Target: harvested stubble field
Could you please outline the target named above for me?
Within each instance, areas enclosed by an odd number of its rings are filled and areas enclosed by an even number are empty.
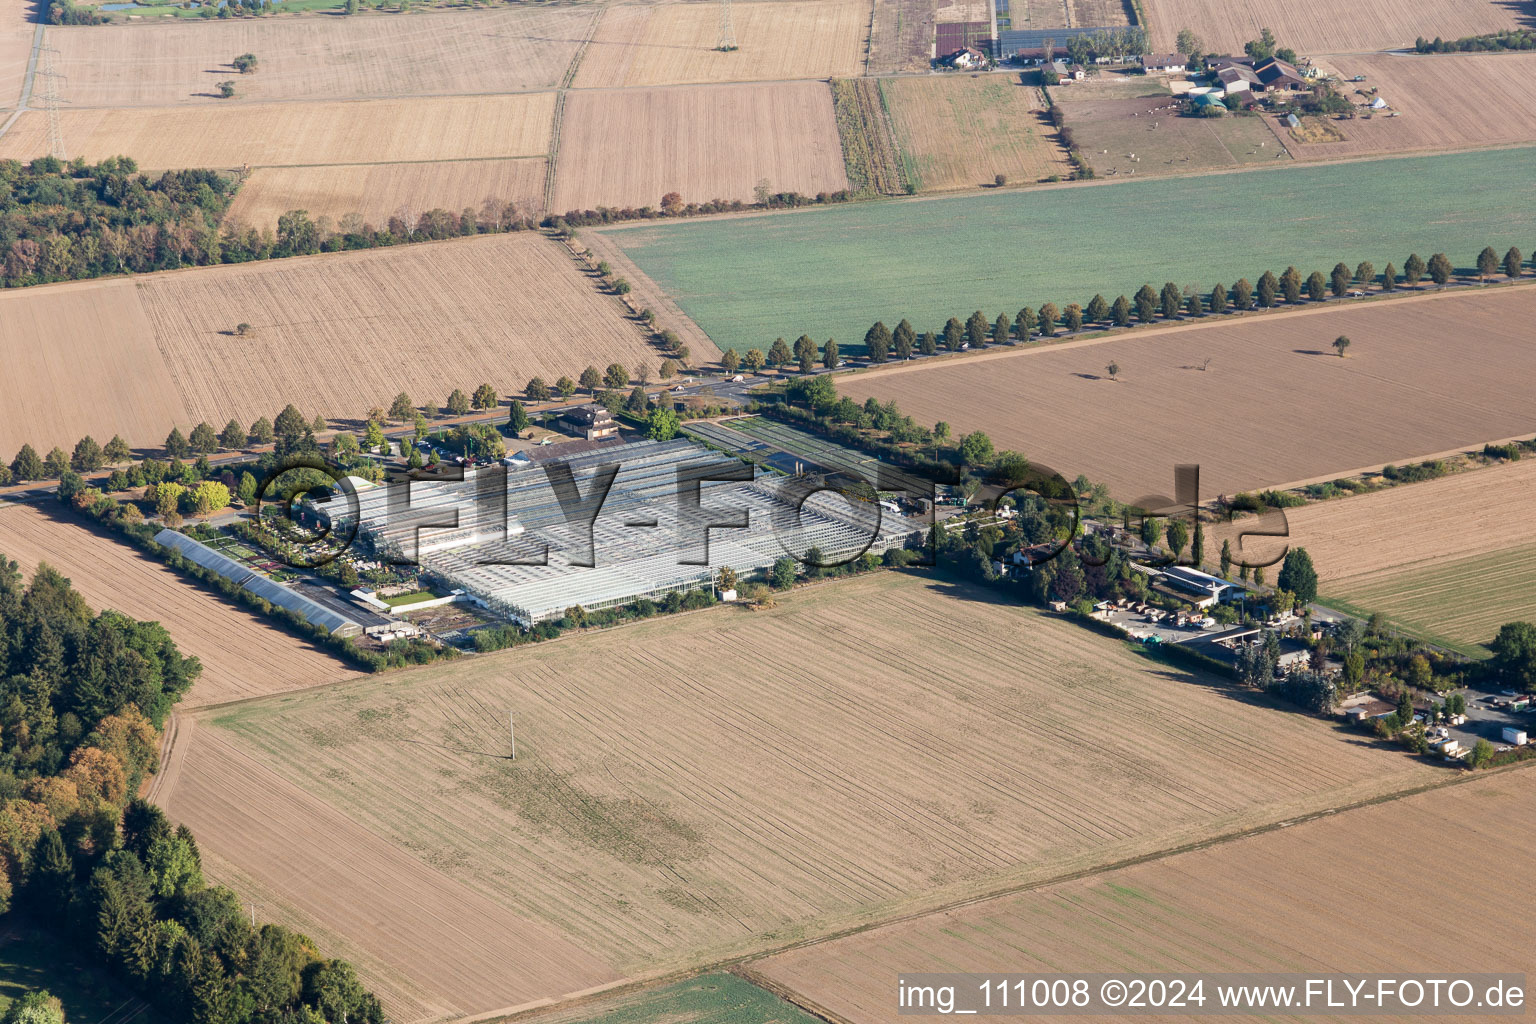
[[[547,161],[541,157],[516,159],[266,168],[256,169],[241,186],[226,215],[227,222],[247,224],[259,228],[275,228],[279,216],[294,209],[306,210],[313,220],[325,216],[338,224],[350,214],[357,214],[365,222],[382,228],[395,215],[414,225],[421,213],[438,207],[456,213],[468,207],[478,212],[489,198],[501,205],[515,203],[519,211],[533,217],[542,214]]]
[[[0,0],[0,109],[13,109],[18,104],[28,61],[30,57],[35,28],[30,0]]]
[[[1010,0],[1009,5],[1010,27],[1014,30],[1028,30],[1064,28],[1068,26],[1068,12],[1065,0]]]
[[[215,88],[220,80],[234,80],[242,103],[252,100],[332,100],[511,92],[554,87],[560,80],[599,10],[580,6],[542,8],[517,6],[494,10],[375,14],[348,17],[256,18],[48,28],[46,41],[58,50],[54,65],[61,76],[60,97],[67,107],[163,106],[191,102],[224,104]],[[241,75],[227,63],[242,53],[255,53],[260,63],[255,73]]]
[[[1364,156],[1383,153],[1487,147],[1536,141],[1536,116],[1529,99],[1536,86],[1536,54],[1514,54],[1463,54],[1422,56],[1364,55],[1329,58],[1325,63],[1345,79],[1364,74],[1366,82],[1341,84],[1341,92],[1358,106],[1365,106],[1379,94],[1399,116],[1389,117],[1382,113],[1329,122],[1344,136],[1342,141],[1310,145],[1288,143],[1294,156],[1301,160]]]
[[[1401,628],[1476,654],[1504,622],[1520,619],[1536,620],[1536,525],[1530,517],[1530,498],[1536,491],[1536,459],[1517,462],[1286,510],[1289,540],[1250,538],[1241,546],[1262,560],[1278,555],[1288,543],[1306,548],[1316,565],[1325,597],[1339,598],[1364,611],[1380,611]],[[1229,538],[1238,547],[1237,533],[1256,522],[1251,517],[1210,528],[1207,544],[1218,550],[1222,539]]]
[[[1067,0],[1070,17],[1070,25],[1074,27],[1114,27],[1134,25],[1133,11],[1128,0]]]
[[[636,326],[622,319],[617,300],[598,291],[595,280],[580,273],[563,247],[535,233],[514,233],[408,246],[157,274],[133,281],[111,280],[8,291],[0,296],[0,355],[11,372],[0,377],[0,450],[11,452],[27,441],[43,451],[55,444],[68,448],[88,431],[100,441],[119,432],[132,445],[159,446],[173,424],[185,430],[200,420],[222,425],[232,416],[245,424],[295,401],[308,413],[352,419],[402,390],[442,404],[450,390],[487,382],[508,394],[536,374],[551,379],[615,361],[634,368],[660,359]],[[697,359],[713,358],[706,341],[693,348]],[[254,328],[246,337],[234,337],[233,328],[243,321]]]
[[[1241,53],[1245,42],[1258,38],[1263,27],[1271,28],[1280,43],[1302,54],[1347,53],[1411,47],[1418,36],[1455,38],[1529,26],[1532,6],[1525,0],[1441,0],[1426,4],[1403,4],[1388,0],[1356,0],[1340,5],[1321,0],[1254,0],[1241,4],[1223,0],[1142,0],[1154,46],[1162,52],[1174,51],[1177,33],[1184,27],[1192,28],[1200,37],[1207,53]]]
[[[314,939],[329,954],[351,960],[397,1022],[429,1021],[521,1007],[536,1000],[576,993],[616,980],[614,973],[591,953],[563,939],[555,929],[522,916],[456,881],[431,861],[434,851],[392,844],[296,784],[195,715],[178,714],[171,753],[149,795],[176,823],[188,825],[198,836],[205,873],[261,907],[263,918],[293,927]],[[502,884],[514,889],[524,882],[508,878]]]
[[[589,209],[599,205],[622,207],[659,206],[662,196],[675,190],[687,201],[701,202],[716,199],[752,201],[756,185],[765,179],[773,191],[796,191],[809,195],[848,188],[829,87],[823,82],[793,82],[570,92],[565,103],[555,181],[554,210]]]
[[[1026,305],[1086,303],[1095,292],[1132,295],[1144,282],[1210,285],[1296,266],[1304,273],[1369,259],[1378,267],[1443,250],[1465,267],[1485,245],[1526,247],[1536,232],[1536,152],[1526,149],[1390,159],[1341,165],[1296,165],[1215,175],[1065,185],[941,198],[852,204],[788,213],[611,228],[607,234],[720,345],[744,350],[805,333],[855,352],[872,321],[910,318],[916,330],[940,329],[947,318],[982,308],[991,316]],[[1199,245],[1143,245],[1145,238],[1199,238]],[[1263,223],[1263,232],[1232,231],[1240,223]]]
[[[1536,367],[1528,325],[1536,310],[1536,287],[1474,293],[1434,295],[1223,320],[1019,351],[1011,349],[860,374],[840,381],[840,391],[861,402],[868,396],[895,401],[919,422],[949,421],[957,433],[983,429],[999,447],[1019,451],[1072,479],[1080,473],[1105,484],[1122,500],[1171,493],[1173,464],[1199,463],[1203,497],[1327,478],[1527,432],[1536,413],[1536,397],[1525,384]],[[1353,340],[1348,359],[1338,358],[1330,344],[1341,334]],[[1119,366],[1119,380],[1105,376],[1110,362]]]
[[[653,4],[617,4],[607,7],[573,81],[577,88],[607,88],[717,82],[775,81],[784,79],[850,77],[862,73],[871,11],[871,0],[750,0],[733,4],[733,27],[739,48],[731,53],[717,50],[720,19],[719,5],[696,1]]]
[[[1065,177],[1072,168],[1047,116],[1043,94],[1038,87],[1022,85],[1017,76],[991,74],[978,76],[952,75],[881,79],[880,88],[891,117],[906,170],[906,179],[923,191],[970,189],[992,184],[996,174],[1004,174],[1014,185],[1036,182],[1057,174]]]
[[[871,22],[867,70],[871,74],[927,71],[930,66],[936,10],[935,0],[874,0],[874,14]]]
[[[92,161],[130,153],[142,168],[153,170],[193,167],[300,166],[536,156],[547,154],[554,107],[553,92],[484,96],[328,102],[242,104],[238,101],[207,108],[64,109],[60,114],[61,128],[70,155]],[[0,158],[28,160],[48,152],[47,112],[29,109],[0,140]]]
[[[1521,935],[1529,914],[1528,876],[1536,867],[1536,852],[1520,829],[1507,826],[1536,814],[1536,787],[1525,769],[1349,811],[1235,841],[879,929],[760,961],[751,970],[827,1016],[855,1024],[898,1021],[891,981],[902,973],[992,970],[1015,972],[1215,972],[1396,973],[1420,971],[1426,962],[1445,972],[1536,971],[1530,944],[1468,942],[1466,929],[1445,924],[1458,921],[1484,936]],[[1445,849],[1458,850],[1458,883],[1438,888],[1432,913],[1406,913],[1398,901],[1382,898],[1383,876],[1419,878],[1443,875]],[[1424,842],[1426,822],[1433,826],[1435,842]]]
[[[3,503],[0,507],[0,555],[16,561],[28,576],[43,561],[68,577],[94,609],[114,609],[136,618],[161,622],[184,653],[200,658],[203,673],[180,706],[193,707],[302,688],[360,676],[341,661],[164,566],[130,546],[70,518],[66,511]]]
[[[1298,715],[1250,704],[1216,681],[1149,664],[1121,643],[962,587],[909,575],[883,574],[790,594],[773,610],[724,609],[656,621],[371,683],[244,705],[210,722],[223,741],[398,849],[411,850],[511,913],[550,926],[622,973],[697,963],[1020,880],[1034,879],[1414,785],[1432,769],[1338,741],[1326,726]],[[258,878],[281,871],[251,851],[276,839],[277,827],[253,823],[256,831],[199,829],[199,842]],[[506,760],[506,710],[516,715],[518,758]],[[187,772],[218,786],[225,766],[188,764]],[[347,923],[321,915],[319,924],[346,932]],[[347,935],[366,947],[370,932]]]
[[[1167,94],[1134,98],[1101,98],[1075,85],[1057,90],[1053,98],[1060,105],[1083,153],[1099,177],[1141,177],[1262,164],[1290,159],[1285,148],[1277,140],[1264,117],[1228,115],[1216,118],[1180,116],[1177,110],[1179,101]]]

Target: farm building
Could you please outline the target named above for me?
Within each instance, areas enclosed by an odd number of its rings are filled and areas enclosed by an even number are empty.
[[[446,589],[461,589],[479,603],[525,626],[559,618],[573,605],[593,611],[709,586],[723,565],[743,575],[765,570],[785,554],[818,548],[827,559],[856,556],[865,549],[877,553],[905,542],[906,527],[854,512],[854,503],[832,494],[801,502],[801,491],[776,477],[756,478],[756,468],[681,439],[667,442],[643,441],[519,467],[498,467],[466,474],[462,480],[413,482],[408,493],[384,486],[358,495],[358,540],[381,556],[414,562]],[[611,472],[604,496],[596,495]]]
[[[939,24],[935,26],[935,54],[939,59],[947,60],[968,49],[975,49],[987,54],[993,53],[995,43],[991,36],[991,22],[976,21]]]
[[[1065,47],[1052,45],[1048,50],[1044,47],[1031,47],[1018,49],[1012,56],[1017,63],[1027,67],[1034,67],[1052,63],[1059,57],[1066,57],[1068,52]]]
[[[1220,94],[1213,92],[1208,92],[1194,98],[1193,104],[1197,113],[1203,113],[1207,109],[1216,111],[1220,114],[1225,114],[1228,109]]]
[[[1217,73],[1229,67],[1242,67],[1252,70],[1257,62],[1254,58],[1243,56],[1206,56],[1204,60],[1205,68],[1212,73]]]
[[[1225,95],[1262,89],[1262,83],[1250,67],[1238,63],[1222,68],[1216,72],[1216,79]]]
[[[1147,570],[1152,577],[1154,584],[1158,584],[1200,608],[1208,607],[1224,599],[1237,590],[1233,585],[1222,579],[1193,568],[1181,566],[1169,566],[1165,568]]]
[[[590,441],[617,435],[618,431],[617,425],[608,409],[596,403],[591,403],[568,410],[561,417],[561,424],[563,428],[576,435]]]
[[[1287,91],[1300,91],[1308,88],[1308,84],[1299,70],[1294,66],[1277,58],[1272,58],[1254,67],[1253,72],[1266,92]]]
[[[337,636],[348,637],[360,635],[366,625],[377,625],[387,620],[361,611],[342,614],[342,602],[322,603],[314,596],[280,585],[257,572],[186,535],[170,529],[162,529],[154,538],[158,544],[173,551],[197,565],[216,573],[239,588],[265,600],[274,606],[284,608]]]
[[[1176,53],[1167,53],[1163,54],[1145,54],[1140,57],[1140,66],[1144,73],[1151,74],[1162,74],[1179,72],[1184,71],[1188,63],[1188,55]]]
[[[985,67],[988,62],[988,57],[975,47],[968,46],[960,50],[948,55],[944,59],[950,65],[958,69],[967,70]]]

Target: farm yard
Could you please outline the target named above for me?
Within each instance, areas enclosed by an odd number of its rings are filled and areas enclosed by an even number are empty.
[[[1468,922],[1487,935],[1520,933],[1526,911],[1525,878],[1536,866],[1536,856],[1518,829],[1501,827],[1536,814],[1536,794],[1527,771],[1516,771],[1308,821],[1287,828],[873,930],[758,961],[749,970],[830,1019],[869,1024],[893,1019],[891,980],[903,974],[989,968],[1014,972],[1308,972],[1410,972],[1431,961],[1444,971],[1536,971],[1528,945],[1510,944],[1493,949],[1465,942],[1465,933],[1446,921]],[[1392,864],[1394,876],[1413,878],[1442,874],[1444,849],[1460,850],[1460,880],[1436,889],[1433,913],[1411,914],[1383,894],[1382,864]],[[1434,822],[1436,842],[1423,842],[1424,822]]]
[[[111,536],[82,524],[64,511],[17,504],[0,504],[0,556],[16,561],[27,577],[44,561],[66,577],[94,609],[116,609],[139,619],[160,621],[185,655],[196,656],[203,664],[203,672],[179,706],[186,709],[361,677],[343,662],[301,639],[274,627],[270,621],[235,604]]]
[[[120,154],[132,154],[141,168],[156,170],[192,167],[301,166],[533,156],[546,155],[554,108],[554,93],[525,93],[494,96],[244,105],[198,108],[65,109],[58,115],[70,154],[93,162]],[[48,141],[47,114],[36,109],[25,112],[0,140],[0,158],[27,160],[46,154]]]
[[[773,610],[719,609],[521,649],[515,658],[485,658],[277,700],[254,702],[200,720],[210,745],[190,749],[170,806],[175,818],[192,821],[204,850],[266,889],[285,887],[284,910],[365,948],[391,945],[399,931],[361,923],[332,904],[328,877],[296,882],[285,861],[262,853],[287,841],[293,803],[324,807],[395,851],[409,851],[511,916],[552,930],[623,975],[732,955],[1011,882],[1022,882],[1410,787],[1434,777],[1434,768],[1340,743],[1321,723],[1240,700],[1218,683],[1148,664],[1123,644],[952,583],[890,573],[789,594]],[[210,828],[208,816],[237,814],[231,788],[260,790],[259,810],[237,828]],[[479,934],[471,931],[423,944],[445,959]],[[518,758],[505,759],[507,709],[516,717]],[[250,781],[248,764],[269,765],[282,784]],[[180,796],[191,778],[202,795]]]
[[[1397,627],[1475,655],[1505,621],[1536,620],[1536,527],[1529,515],[1530,497],[1536,487],[1536,460],[1526,460],[1286,510],[1290,540],[1250,539],[1242,547],[1262,559],[1281,552],[1286,543],[1306,547],[1316,566],[1325,598],[1341,599],[1365,613],[1380,611]],[[1253,520],[1240,519],[1210,528],[1207,544],[1218,546],[1224,538],[1232,537]]]
[[[1438,295],[1224,320],[1025,350],[1009,349],[864,373],[839,380],[839,391],[857,400],[894,400],[920,423],[949,420],[956,433],[984,430],[999,448],[1016,450],[1072,479],[1080,473],[1105,484],[1122,501],[1171,491],[1174,464],[1200,463],[1202,497],[1323,479],[1529,432],[1536,401],[1523,383],[1536,367],[1527,324],[1536,310],[1536,287]],[[1348,358],[1340,359],[1329,346],[1341,334],[1353,340]],[[1119,364],[1117,381],[1105,375],[1109,363]],[[1254,429],[1231,429],[1234,422],[1262,424]]]
[[[1061,108],[1083,154],[1099,177],[1141,177],[1270,164],[1290,158],[1262,117],[1225,116],[1216,118],[1181,116],[1178,112],[1178,100],[1167,94],[1128,98],[1101,98],[1077,84],[1056,90],[1053,99]]]
[[[747,0],[733,4],[733,28],[740,49],[730,53],[718,51],[720,8],[707,2],[629,3],[607,6],[574,78],[574,87],[627,87],[716,82],[774,81],[783,79],[847,77],[862,73],[871,11],[870,0]]]
[[[1379,95],[1389,104],[1388,110],[1370,116],[1329,122],[1343,137],[1342,141],[1310,145],[1287,143],[1298,160],[1331,159],[1398,152],[1476,148],[1536,142],[1536,115],[1527,99],[1536,85],[1536,54],[1463,54],[1424,56],[1358,55],[1334,57],[1321,62],[1345,79],[1340,91],[1360,108]],[[1363,84],[1346,81],[1358,75],[1366,76]]]
[[[743,351],[805,332],[855,353],[872,321],[910,318],[916,330],[936,330],[950,317],[1053,303],[1087,302],[1095,292],[1132,295],[1144,282],[1212,285],[1296,265],[1303,273],[1367,259],[1379,266],[1444,250],[1465,267],[1486,244],[1503,248],[1536,237],[1536,160],[1529,149],[1404,158],[1329,166],[1286,166],[1235,174],[1142,180],[832,207],[781,214],[606,229],[607,235],[719,345]],[[1200,239],[1200,244],[1175,248],[1130,243],[1127,224],[1142,238]],[[1263,231],[1232,230],[1240,224],[1263,224]],[[1008,244],[978,245],[976,239],[1006,239]],[[1066,245],[1059,225],[1073,225]]]
[[[1158,51],[1173,52],[1178,31],[1189,26],[1201,37],[1206,53],[1242,54],[1244,42],[1258,38],[1263,27],[1270,27],[1281,45],[1308,55],[1370,51],[1411,47],[1418,36],[1450,39],[1528,26],[1529,8],[1525,3],[1500,0],[1440,0],[1432,4],[1401,4],[1388,0],[1362,0],[1340,5],[1317,0],[1299,3],[1282,0],[1252,0],[1239,4],[1224,0],[1143,0],[1153,45]]]
[[[1003,173],[1014,185],[1036,182],[1055,175],[1066,177],[1072,170],[1064,150],[1056,140],[1039,87],[1021,85],[1017,76],[989,74],[981,76],[953,75],[882,79],[880,85],[906,169],[906,179],[924,192],[991,186],[995,175]]]
[[[513,233],[392,248],[170,272],[130,281],[117,279],[5,291],[1,354],[12,371],[0,379],[0,450],[14,451],[25,441],[45,451],[55,443],[68,448],[88,431],[103,439],[118,431],[132,445],[158,446],[171,427],[269,417],[290,401],[303,404],[306,413],[353,419],[406,387],[420,400],[444,401],[451,390],[487,381],[506,394],[536,375],[576,374],[586,365],[659,363],[659,357],[636,326],[623,320],[618,299],[599,293],[596,280],[581,274],[563,247],[535,233]],[[239,322],[251,324],[251,333],[237,339],[232,331]],[[712,358],[701,344],[695,357]]]
[[[328,216],[338,226],[349,215],[356,214],[363,222],[383,228],[396,215],[412,225],[422,213],[438,207],[456,213],[468,207],[478,212],[489,198],[499,205],[514,203],[521,214],[538,217],[542,212],[547,161],[541,157],[519,159],[259,168],[250,174],[226,212],[226,223],[251,225],[259,229],[275,228],[280,215],[296,209],[306,210],[313,220]]]
[[[767,84],[706,86],[571,92],[563,110],[554,204],[555,211],[598,207],[659,207],[662,196],[674,190],[690,203],[721,199],[752,202],[757,184],[766,180],[773,192],[796,191],[808,195],[845,189],[848,185],[828,84],[808,81]]]
[[[62,78],[60,97],[66,108],[156,106],[190,103],[221,104],[215,84],[224,78],[236,81],[239,103],[278,100],[337,100],[525,91],[558,85],[599,10],[593,7],[514,7],[492,10],[373,14],[348,17],[252,18],[47,28],[45,43],[58,49],[55,65]],[[243,52],[255,54],[260,62],[255,73],[240,75],[228,62]]]

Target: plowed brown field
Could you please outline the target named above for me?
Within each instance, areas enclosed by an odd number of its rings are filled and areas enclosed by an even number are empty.
[[[771,610],[726,609],[665,619],[300,697],[246,704],[213,722],[232,746],[398,850],[410,850],[509,912],[547,924],[623,973],[696,963],[1018,881],[1036,879],[1413,785],[1434,775],[1429,766],[1339,741],[1328,725],[1243,701],[1214,680],[1150,666],[1121,643],[956,585],[906,575],[884,574],[795,593]],[[199,829],[199,843],[228,859],[283,840],[282,823],[255,821],[240,829]],[[324,879],[288,884],[285,865],[246,854],[245,870],[295,889],[293,899],[326,900]],[[343,919],[338,908],[315,916],[362,947],[394,944],[393,930]],[[517,760],[506,760],[508,711],[516,718]],[[431,950],[444,958],[475,938],[468,932]],[[209,787],[229,786],[208,769]]]
[[[57,443],[67,449],[87,431],[101,441],[119,432],[131,445],[159,445],[173,425],[254,421],[294,401],[308,413],[351,419],[402,390],[442,404],[451,390],[489,381],[505,394],[522,387],[531,376],[576,375],[587,365],[659,363],[659,356],[635,326],[622,319],[619,304],[578,271],[562,246],[534,233],[519,233],[159,274],[132,281],[112,280],[8,291],[0,296],[0,354],[9,370],[0,380],[0,451],[12,453],[26,441],[43,451]],[[701,361],[716,355],[703,341],[692,350]],[[254,328],[246,337],[234,337],[233,328],[243,321]]]
[[[1197,32],[1207,53],[1242,53],[1244,43],[1259,36],[1263,27],[1270,27],[1282,46],[1291,47],[1301,54],[1344,53],[1411,47],[1418,36],[1452,39],[1530,25],[1530,4],[1495,0],[1443,0],[1430,4],[1402,4],[1389,0],[1355,0],[1341,5],[1318,0],[1297,3],[1286,0],[1254,0],[1241,4],[1223,0],[1143,0],[1154,47],[1165,52],[1174,50],[1176,34],[1185,26]]]
[[[241,100],[333,100],[509,92],[552,87],[559,82],[599,9],[580,6],[542,8],[517,6],[493,10],[420,12],[407,15],[368,13],[353,17],[247,18],[214,21],[157,19],[155,23],[49,28],[45,39],[59,51],[55,59],[61,101],[77,107],[159,106],[191,102],[222,105],[215,85],[225,79],[236,81]],[[228,64],[236,55],[253,52],[260,61],[257,71],[241,76]]]
[[[1016,450],[1072,478],[1083,473],[1125,500],[1171,492],[1174,463],[1199,463],[1204,496],[1325,478],[1529,432],[1536,417],[1536,398],[1524,383],[1536,369],[1536,353],[1527,326],[1536,311],[1536,288],[1512,288],[1342,305],[1130,333],[1107,339],[969,356],[861,374],[839,381],[839,390],[861,402],[870,395],[893,400],[922,424],[946,419],[958,433],[983,429],[1000,448]],[[1339,334],[1353,339],[1347,358],[1340,359],[1330,347]],[[1108,379],[1106,366],[1119,366],[1119,380]]]
[[[618,4],[608,7],[582,60],[573,84],[579,87],[620,87],[712,82],[774,81],[783,79],[849,77],[862,73],[872,0],[750,0],[733,4],[733,24],[738,50],[719,52],[720,7],[710,3]]]
[[[1412,973],[1433,962],[1438,972],[1536,971],[1529,944],[1469,945],[1463,932],[1444,923],[1465,920],[1490,935],[1520,933],[1529,914],[1525,880],[1536,867],[1536,851],[1514,823],[1536,814],[1536,791],[1528,770],[1494,776],[1103,874],[867,932],[828,944],[808,947],[754,964],[752,971],[789,991],[795,999],[851,1024],[898,1021],[893,979],[917,972],[1201,972]],[[1442,872],[1445,848],[1457,849],[1466,883],[1446,886],[1435,896],[1434,913],[1412,914],[1382,895],[1383,865],[1402,878],[1433,877]],[[1422,842],[1424,823],[1432,823],[1437,842]]]
[[[1478,148],[1536,141],[1536,113],[1529,100],[1536,83],[1536,54],[1466,54],[1423,56],[1361,55],[1330,58],[1324,63],[1346,79],[1365,74],[1366,82],[1341,84],[1340,90],[1359,107],[1380,96],[1398,116],[1390,117],[1382,113],[1330,123],[1345,137],[1341,142],[1302,144],[1286,133],[1286,145],[1297,159],[1327,159],[1412,151]]]
[[[266,103],[242,104],[237,99],[216,107],[194,108],[62,109],[61,131],[68,155],[94,161],[121,154],[131,155],[142,168],[154,170],[192,167],[297,166],[531,156],[547,154],[553,114],[553,93],[344,102]],[[25,112],[0,140],[0,157],[28,160],[46,153],[48,145],[47,114],[36,109]]]
[[[544,181],[547,163],[542,157],[507,160],[467,160],[444,162],[256,169],[242,185],[227,213],[227,220],[262,228],[274,228],[280,215],[295,209],[305,209],[314,220],[326,215],[337,223],[350,214],[357,214],[367,223],[382,227],[395,215],[414,225],[421,213],[438,207],[457,213],[467,207],[478,212],[489,197],[501,205],[514,202],[520,211],[533,217],[542,214]]]
[[[201,659],[203,674],[179,706],[193,707],[307,687],[359,676],[342,662],[169,569],[131,547],[68,518],[66,512],[9,504],[0,506],[0,555],[17,561],[28,575],[43,561],[68,578],[95,610],[114,609],[138,619],[160,621],[184,653]]]
[[[531,921],[456,882],[428,862],[432,851],[409,851],[386,842],[340,812],[275,774],[268,765],[236,748],[223,733],[187,715],[180,715],[170,761],[152,795],[175,822],[188,825],[197,835],[207,873],[258,906],[263,919],[283,922],[318,940],[328,955],[351,958],[396,1021],[431,1020],[519,1007],[540,999],[562,996],[615,980],[613,972],[586,950],[565,941],[554,928]],[[509,891],[524,883],[507,879]]]
[[[554,208],[558,211],[606,206],[659,206],[662,195],[675,190],[688,202],[719,199],[751,201],[758,181],[766,180],[774,192],[797,191],[807,195],[848,188],[829,88],[823,81],[789,83],[572,92],[568,95],[562,119]]]

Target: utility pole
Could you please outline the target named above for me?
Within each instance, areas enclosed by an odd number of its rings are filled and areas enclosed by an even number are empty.
[[[58,51],[50,46],[41,46],[40,50],[43,55],[43,67],[36,72],[45,78],[43,98],[45,103],[48,125],[49,155],[62,161],[67,159],[62,136],[59,109],[58,79],[65,77],[54,71],[54,56]]]
[[[731,0],[722,0],[719,36],[717,50],[724,52],[736,51],[738,47],[734,34],[731,4]]]
[[[511,751],[509,758],[511,760],[516,760],[515,734],[515,722],[513,717],[513,713],[509,711],[509,736]]]

